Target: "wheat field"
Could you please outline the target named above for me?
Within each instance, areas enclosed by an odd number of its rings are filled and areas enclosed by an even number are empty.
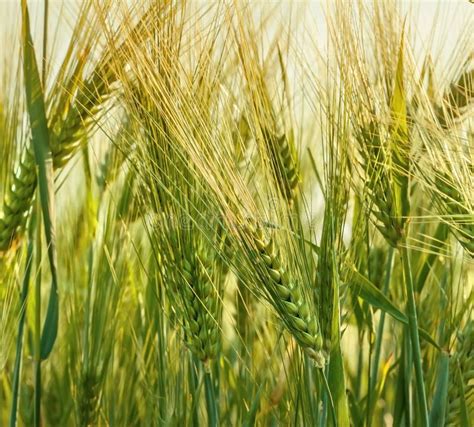
[[[3,0],[0,40],[0,426],[398,426],[471,426],[474,422],[474,7],[469,1],[388,1],[100,0],[49,1]]]

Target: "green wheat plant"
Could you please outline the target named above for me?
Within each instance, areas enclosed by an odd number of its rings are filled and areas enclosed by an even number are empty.
[[[83,0],[60,2],[7,1],[0,32],[0,231],[0,425],[17,426],[340,426],[470,426],[474,415],[473,334],[474,271],[473,66],[473,5],[461,0],[428,6],[422,2],[262,2],[171,0]]]

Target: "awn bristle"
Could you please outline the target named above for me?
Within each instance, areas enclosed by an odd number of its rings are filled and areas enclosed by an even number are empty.
[[[436,173],[436,190],[434,194],[441,207],[444,217],[448,220],[448,224],[452,233],[468,253],[474,258],[474,223],[473,210],[469,207],[470,205],[456,185],[452,178],[447,173]]]

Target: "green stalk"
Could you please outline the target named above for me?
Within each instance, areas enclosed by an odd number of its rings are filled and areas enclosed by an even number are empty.
[[[26,316],[27,300],[33,257],[33,246],[34,239],[33,232],[36,221],[36,214],[33,212],[29,229],[25,274],[23,280],[20,298],[20,317],[18,327],[18,333],[16,347],[16,352],[14,370],[13,383],[12,387],[13,391],[11,411],[9,425],[11,427],[15,427],[17,423],[17,417],[19,394],[19,388],[21,373],[23,346],[24,325]]]
[[[404,271],[406,291],[407,291],[407,306],[408,328],[412,345],[413,361],[415,369],[417,395],[419,403],[419,412],[421,419],[422,426],[429,426],[427,402],[423,374],[420,344],[419,340],[417,316],[412,273],[408,251],[405,239],[403,239],[399,248],[402,259]]]
[[[41,421],[41,410],[40,406],[41,402],[41,256],[41,221],[40,219],[37,226],[36,247],[36,270],[35,293],[34,338],[34,423],[35,427],[40,427]],[[38,196],[38,213],[39,219],[41,218],[41,208]]]
[[[304,371],[306,386],[308,390],[313,390],[313,383],[312,379],[313,377],[312,362],[310,358],[304,353]],[[317,402],[314,401],[314,393],[308,393],[309,404],[311,411],[311,424],[315,426],[315,420],[317,420],[319,415],[319,408]]]
[[[329,415],[336,421],[336,413],[334,403],[331,392],[329,384],[327,378],[329,374],[329,365],[321,369],[322,397],[322,408],[319,426],[324,427],[328,425],[328,421]],[[327,410],[329,406],[330,411]]]
[[[214,387],[212,383],[211,373],[205,370],[204,375],[205,389],[206,403],[208,418],[208,427],[218,427],[218,412],[217,403],[215,397]]]
[[[371,397],[368,404],[369,408],[368,413],[368,424],[371,424],[374,408],[376,403],[374,398],[376,395],[375,389],[377,384],[377,379],[379,368],[382,344],[386,311],[381,310],[379,322],[376,335],[375,347],[375,351],[373,359],[369,385],[369,392]],[[393,263],[394,249],[390,245],[387,260],[385,277],[383,289],[383,295],[387,295],[393,268]]]
[[[42,58],[42,70],[41,81],[44,88],[46,85],[46,71],[47,63],[46,59],[47,55],[48,25],[48,14],[49,4],[48,0],[44,0],[44,5],[43,28],[43,35]]]
[[[196,374],[196,370],[198,366],[197,364],[197,360],[194,355],[190,351],[189,360],[189,383],[190,393],[192,397],[192,406],[191,410],[192,416],[192,421],[191,425],[195,427],[199,426],[198,403],[198,379]]]

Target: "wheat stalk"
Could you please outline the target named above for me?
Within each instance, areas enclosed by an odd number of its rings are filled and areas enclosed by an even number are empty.
[[[450,382],[448,392],[448,405],[446,419],[446,425],[461,425],[464,415],[470,420],[474,417],[474,323],[471,319],[464,327],[461,333],[458,334],[458,340],[455,353],[450,360]],[[468,413],[463,415],[462,413],[464,404]]]

